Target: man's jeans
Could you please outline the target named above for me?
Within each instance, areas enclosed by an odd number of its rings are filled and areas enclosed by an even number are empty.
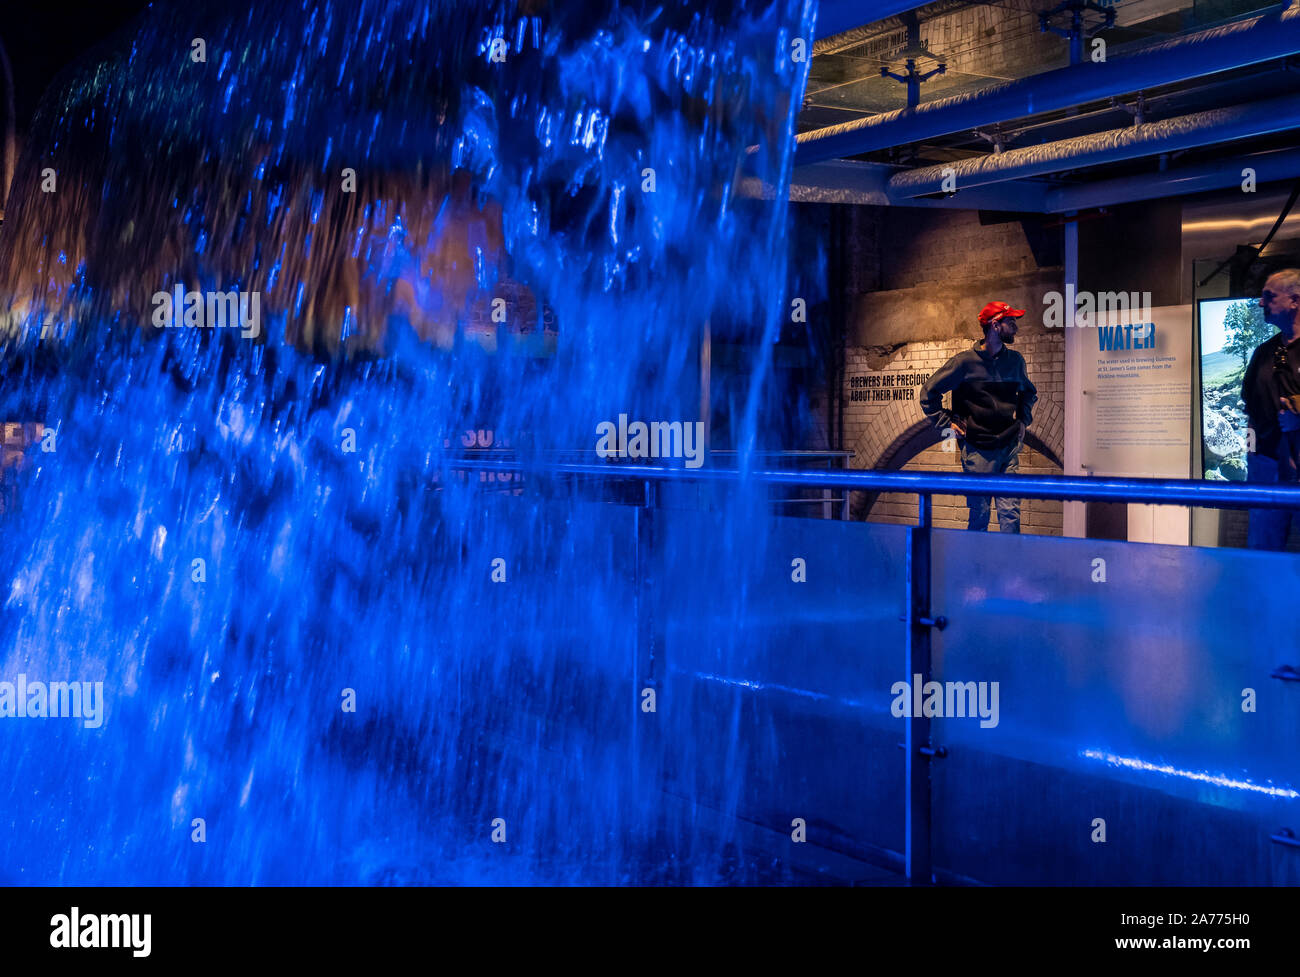
[[[1279,551],[1285,550],[1293,513],[1287,509],[1252,509],[1249,514],[1248,547],[1252,549]],[[1289,479],[1280,474],[1278,461],[1268,456],[1251,452],[1247,454],[1247,482],[1274,484]],[[1284,450],[1285,440],[1278,450]]]
[[[1013,474],[1018,471],[1021,442],[1017,439],[1004,447],[987,449],[970,446],[965,441],[961,441],[961,463],[963,472],[985,474],[996,473]],[[1000,531],[1004,533],[1020,533],[1020,499],[998,497],[997,502],[997,513]],[[990,496],[966,496],[969,513],[968,529],[986,532],[989,523],[990,509]]]

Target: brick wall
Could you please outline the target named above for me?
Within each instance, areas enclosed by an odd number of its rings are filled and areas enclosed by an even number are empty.
[[[974,6],[926,18],[921,29],[922,42],[932,51],[946,60],[952,87],[972,84],[986,85],[991,77],[1014,78],[1036,73],[1068,63],[1068,43],[1057,34],[1040,32],[1038,12],[1055,5],[1034,0],[1002,0],[1000,4]],[[1054,24],[1067,27],[1069,18],[1067,13],[1057,16]],[[1088,23],[1096,23],[1097,15],[1089,15]]]
[[[1017,222],[982,225],[977,212],[855,206],[853,219],[846,223],[848,238],[832,253],[854,265],[844,276],[854,294],[849,297],[845,347],[844,448],[854,451],[854,468],[959,471],[959,456],[932,443],[939,436],[928,427],[916,399],[853,400],[852,378],[884,372],[930,375],[952,355],[970,346],[978,337],[977,311],[988,301],[1001,298],[1027,310],[1015,347],[1024,357],[1039,398],[1020,470],[1027,474],[1060,474],[1064,429],[1064,337],[1060,330],[1046,330],[1041,323],[1044,292],[1063,288],[1060,264],[1043,264],[1041,241],[1030,241],[1035,231]],[[915,498],[886,495],[854,497],[854,517],[887,522],[915,521]],[[1061,535],[1061,502],[1024,501],[1021,526],[1024,532]],[[964,528],[968,517],[963,498],[936,497],[935,524],[947,528]]]
[[[1061,502],[1025,499],[1021,505],[1021,532],[1047,535],[1062,535],[1062,506]],[[876,522],[915,525],[917,518],[916,496],[882,492],[871,509],[870,520]],[[944,528],[966,528],[968,512],[963,496],[935,495],[932,500],[934,525]],[[904,471],[960,471],[957,451],[945,452],[940,445],[934,445],[911,458],[903,467]],[[1061,469],[1027,445],[1022,452],[1020,470],[1022,474],[1048,475],[1061,473]],[[989,525],[992,530],[997,531],[996,507],[991,505]]]

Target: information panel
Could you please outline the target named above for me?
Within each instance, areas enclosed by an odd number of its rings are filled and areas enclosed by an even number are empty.
[[[1193,327],[1191,306],[1149,308],[1108,325],[1079,327],[1095,334],[1095,341],[1084,338],[1083,384],[1085,413],[1082,467],[1099,475],[1188,478],[1190,474]]]

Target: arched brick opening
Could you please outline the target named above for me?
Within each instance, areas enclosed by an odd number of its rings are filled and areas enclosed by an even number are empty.
[[[899,471],[915,457],[942,440],[941,434],[928,420],[922,419],[911,424],[881,451],[873,464],[864,467],[878,471]],[[1047,436],[1046,440],[1033,428],[1026,431],[1025,444],[1059,469],[1063,469],[1060,440],[1061,432],[1060,417],[1053,414],[1051,422],[1045,429]],[[881,493],[877,492],[852,493],[850,505],[850,519],[867,520]]]

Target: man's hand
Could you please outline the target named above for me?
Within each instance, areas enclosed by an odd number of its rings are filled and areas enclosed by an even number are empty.
[[[949,426],[955,431],[958,436],[962,437],[966,437],[966,430],[963,424],[957,418],[952,418]]]

